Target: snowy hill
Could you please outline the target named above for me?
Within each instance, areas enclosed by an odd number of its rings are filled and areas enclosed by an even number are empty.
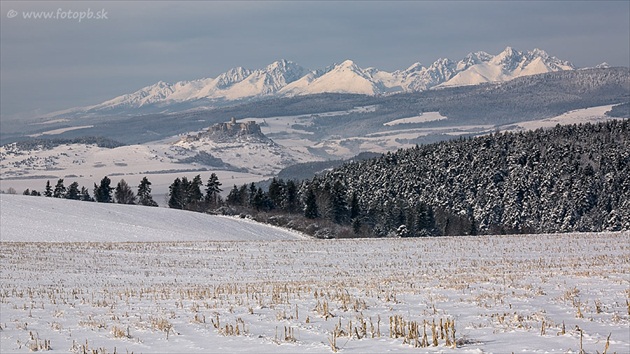
[[[250,173],[259,173],[265,175],[276,175],[282,168],[303,162],[311,161],[317,159],[310,154],[277,144],[263,133],[259,124],[252,120],[242,123],[233,119],[228,123],[219,123],[202,132],[184,137],[173,144],[172,148],[184,151],[190,156],[181,162],[192,161],[202,163],[204,158],[210,154],[213,158],[217,158]]]
[[[2,194],[0,198],[1,242],[125,242],[174,241],[247,241],[270,240],[293,240],[307,238],[298,233],[257,223],[252,221],[190,212],[172,209],[100,203],[81,202],[63,199]]]
[[[234,101],[324,93],[349,93],[371,95],[378,95],[399,92],[419,92],[435,87],[473,85],[482,83],[507,81],[519,77],[543,73],[576,69],[572,64],[554,57],[539,49],[523,52],[507,47],[504,51],[494,56],[481,51],[469,54],[461,60],[455,61],[445,58],[439,59],[427,67],[417,62],[406,69],[388,72],[373,68],[362,69],[350,59],[330,66],[323,70],[308,70],[291,61],[279,60],[262,69],[251,70],[240,67],[231,69],[215,78],[205,78],[189,81],[181,81],[173,84],[160,81],[155,84],[92,106],[74,108],[49,114],[47,117],[174,112],[205,107],[213,107]]]

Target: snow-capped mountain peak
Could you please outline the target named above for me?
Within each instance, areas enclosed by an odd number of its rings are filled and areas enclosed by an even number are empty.
[[[424,66],[419,62],[417,62],[413,64],[403,71],[406,73],[411,73],[420,71],[424,69]]]
[[[373,80],[372,75],[359,67],[351,60],[346,60],[341,63],[332,65],[322,72],[313,72],[312,76],[296,85],[288,88],[286,92],[295,95],[311,94],[328,92],[347,93],[357,93],[371,95],[379,93],[376,82]]]
[[[345,60],[341,63],[335,66],[343,68],[354,69],[358,68],[354,62],[354,61],[353,61],[349,59]]]
[[[451,86],[474,85],[487,82],[498,82],[511,80],[518,77],[543,73],[548,72],[566,70],[573,70],[575,67],[570,63],[548,55],[544,50],[536,49],[525,52],[521,52],[509,46],[496,56],[491,56],[486,53],[481,52],[475,53],[478,55],[469,55],[463,61],[458,64],[458,71],[456,75],[439,85],[440,86]]]
[[[237,67],[232,69],[231,69],[226,72],[219,75],[215,80],[215,87],[219,89],[225,89],[233,84],[241,81],[251,74],[251,71],[242,67]]]
[[[398,92],[414,92],[430,89],[434,87],[472,85],[488,82],[497,82],[510,80],[517,77],[555,71],[576,69],[571,63],[551,56],[543,50],[537,48],[530,51],[522,52],[508,46],[500,53],[495,56],[482,51],[470,53],[457,62],[447,58],[440,58],[427,67],[417,62],[405,69],[388,72],[373,68],[363,69],[350,59],[329,66],[321,70],[309,70],[291,61],[282,59],[274,62],[261,69],[251,70],[241,67],[235,67],[213,78],[183,81],[172,84],[160,81],[132,93],[123,95],[93,106],[62,111],[65,116],[72,111],[79,114],[120,112],[131,113],[138,109],[168,110],[170,104],[177,103],[179,109],[186,106],[181,103],[191,102],[189,107],[210,106],[222,101],[253,99],[264,97],[303,95],[319,93],[353,93],[371,95]]]

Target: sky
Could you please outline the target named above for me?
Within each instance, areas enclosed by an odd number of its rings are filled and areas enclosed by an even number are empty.
[[[483,51],[496,55],[509,46],[521,51],[539,48],[563,60],[567,60],[579,67],[587,67],[606,62],[613,66],[630,66],[630,1],[342,1],[194,1],[190,2],[148,1],[106,2],[0,1],[0,119],[22,117],[74,107],[95,104],[161,81],[172,82],[217,76],[233,67],[262,68],[276,60],[287,59],[309,69],[320,69],[349,58],[362,68],[373,67],[388,71],[403,69],[418,61],[427,66],[439,58],[461,59],[470,52]],[[33,18],[48,12],[53,18]]]

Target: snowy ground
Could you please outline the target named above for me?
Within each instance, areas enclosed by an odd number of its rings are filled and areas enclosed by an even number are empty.
[[[246,241],[234,241],[253,227],[256,234],[273,236],[281,233],[247,222],[227,232],[207,224],[206,234],[225,234],[224,241],[204,241],[189,237],[199,220],[191,220],[181,212],[165,215],[157,208],[121,207],[111,221],[120,225],[109,228],[90,219],[92,203],[19,196],[2,196],[2,241],[0,251],[0,353],[50,349],[54,352],[140,353],[173,352],[350,352],[508,353],[513,352],[563,353],[594,352],[630,353],[630,277],[630,233],[573,234],[403,239],[341,240],[284,239],[261,241],[246,235]],[[149,231],[154,239],[168,242],[102,242],[134,240],[135,224],[147,227],[141,219],[148,219],[160,226]],[[60,242],[79,224],[67,220],[75,212],[86,219],[83,242]],[[48,233],[21,232],[22,227],[36,228],[46,226]],[[86,211],[67,209],[88,204]],[[428,348],[416,348],[423,345],[425,329]],[[454,320],[454,331],[445,324]],[[174,234],[179,227],[189,231]]]
[[[0,241],[5,242],[142,242],[165,241],[209,241],[284,240],[303,239],[307,237],[299,233],[258,223],[252,221],[165,208],[156,208],[140,206],[84,202],[53,198],[12,195],[0,195],[0,218],[1,230]]]
[[[294,163],[330,159],[350,158],[364,151],[382,153],[415,146],[419,138],[435,135],[457,135],[485,134],[497,131],[514,131],[553,127],[558,124],[567,124],[595,122],[612,119],[604,114],[613,107],[609,105],[568,112],[557,117],[502,126],[488,125],[470,125],[418,128],[404,128],[391,130],[391,126],[407,123],[415,123],[448,119],[437,112],[426,112],[419,116],[400,119],[385,123],[384,130],[363,136],[349,137],[332,136],[322,141],[313,141],[312,133],[302,130],[297,127],[312,125],[315,119],[327,118],[331,119],[357,112],[370,112],[376,110],[375,106],[357,107],[351,110],[292,116],[282,116],[266,118],[245,118],[241,121],[253,120],[260,124],[263,133],[281,146],[270,147],[259,144],[215,144],[202,141],[192,144],[177,143],[184,135],[139,145],[124,146],[113,149],[100,148],[93,145],[62,145],[49,150],[20,151],[11,146],[0,147],[0,189],[6,191],[11,187],[20,193],[27,189],[42,190],[47,180],[54,184],[58,178],[65,178],[66,186],[75,181],[89,189],[107,174],[115,184],[123,177],[131,186],[137,186],[143,176],[148,176],[158,203],[162,205],[169,186],[175,178],[185,176],[191,179],[199,173],[206,180],[212,172],[216,172],[227,191],[235,184],[239,185],[266,179],[275,174],[282,168]],[[200,152],[206,152],[248,172],[223,171],[196,163],[181,163],[183,159],[193,157]],[[45,133],[53,136],[61,131],[51,130]]]
[[[611,110],[614,105],[608,105],[604,106],[600,106],[570,111],[558,116],[546,119],[522,122],[500,129],[503,131],[513,131],[534,130],[540,128],[552,128],[559,124],[562,125],[591,123],[594,124],[609,120],[616,119],[605,115],[606,112]]]
[[[418,116],[399,119],[394,120],[383,124],[386,126],[392,126],[400,124],[417,123],[423,123],[427,122],[447,119],[447,117],[443,116],[438,112],[426,112],[418,114]]]

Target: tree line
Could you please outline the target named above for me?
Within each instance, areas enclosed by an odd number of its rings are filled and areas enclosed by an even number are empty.
[[[105,176],[98,185],[95,182],[92,196],[87,188],[83,186],[79,187],[79,183],[75,181],[66,187],[64,183],[64,179],[58,179],[54,186],[51,185],[50,180],[48,180],[42,193],[36,190],[27,189],[22,193],[26,195],[50,197],[92,202],[109,203],[129,204],[158,207],[158,205],[153,199],[151,192],[151,182],[145,177],[140,181],[136,193],[123,178],[117,183],[116,187],[112,187],[112,182],[110,178]]]
[[[349,163],[302,181],[273,178],[265,189],[254,183],[233,186],[224,199],[222,195],[222,184],[214,172],[205,182],[199,174],[192,179],[177,177],[169,187],[168,204],[170,208],[217,214],[235,215],[298,230],[317,237],[408,237],[423,236],[630,230],[630,124],[628,119],[595,124],[571,125],[525,132],[496,133],[474,138],[465,138],[390,152],[377,158]],[[93,189],[94,198],[90,196],[88,190],[74,182],[66,189],[61,178],[54,187],[48,181],[44,196],[82,200],[158,206],[151,197],[150,182],[144,177],[135,194],[124,180],[111,188],[111,180],[106,177]],[[25,194],[36,195],[40,192],[26,190]]]
[[[260,221],[294,228],[319,237],[365,237],[498,234],[630,230],[630,124],[628,120],[613,120],[606,123],[571,125],[525,132],[495,133],[480,137],[459,139],[390,152],[374,159],[349,163],[300,182],[274,178],[266,191],[253,183],[233,187],[224,202],[219,198],[196,209],[201,198],[197,192],[182,198],[190,204],[181,208],[230,214],[247,214]],[[181,180],[171,186],[171,190],[185,190],[200,183]],[[180,207],[182,203],[173,203],[172,207]]]

